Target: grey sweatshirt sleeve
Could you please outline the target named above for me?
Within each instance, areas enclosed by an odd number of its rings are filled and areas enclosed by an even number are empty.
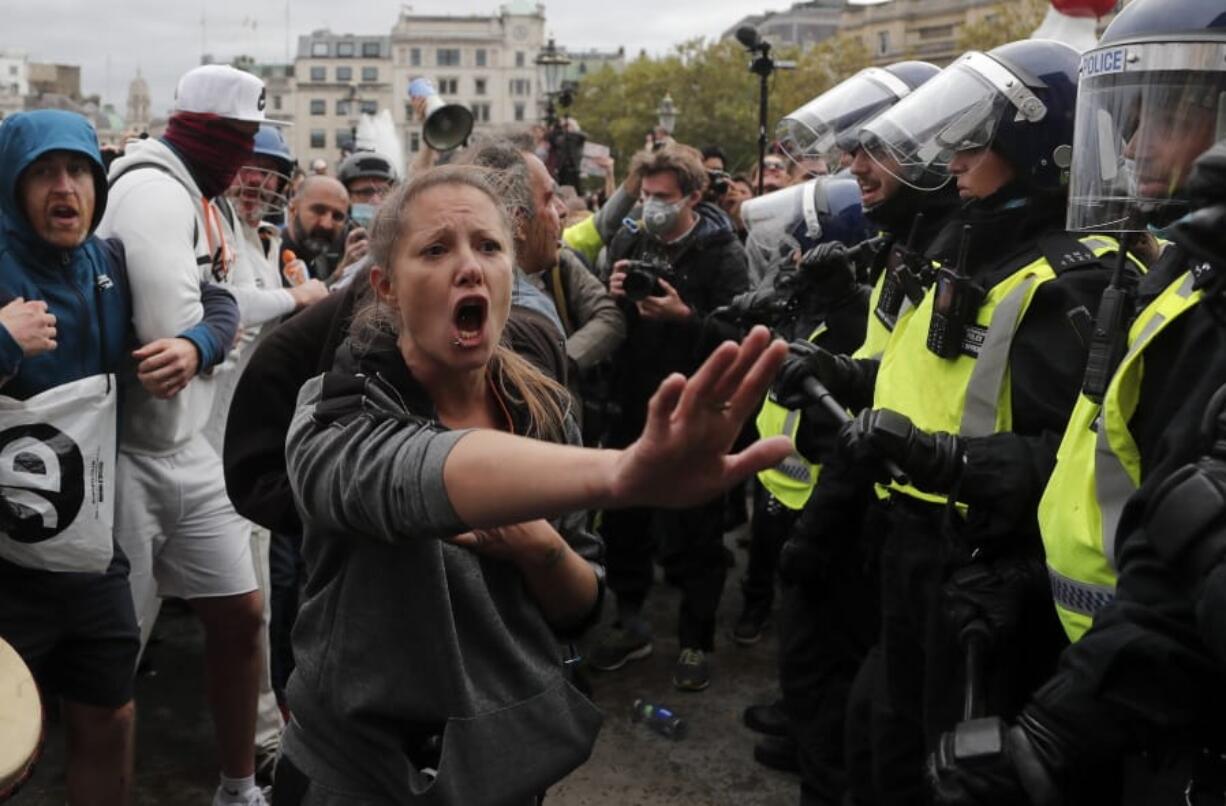
[[[444,537],[468,531],[448,499],[443,478],[443,465],[453,446],[469,432],[440,430],[419,419],[381,409],[365,401],[339,416],[322,416],[322,397],[323,375],[307,382],[300,393],[296,412],[287,436],[286,453],[288,474],[295,499],[307,529],[342,530],[385,541]]]
[[[618,187],[613,194],[599,210],[594,213],[596,228],[603,243],[608,244],[621,226],[623,221],[630,213],[638,202],[638,198],[627,193],[624,184]]]

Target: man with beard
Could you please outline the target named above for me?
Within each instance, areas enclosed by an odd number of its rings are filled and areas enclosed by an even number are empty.
[[[288,222],[282,233],[281,270],[287,268],[283,259],[286,251],[290,251],[308,267],[311,277],[327,281],[341,261],[341,240],[345,232],[350,200],[348,192],[341,182],[328,176],[314,175],[305,178],[288,205]]]

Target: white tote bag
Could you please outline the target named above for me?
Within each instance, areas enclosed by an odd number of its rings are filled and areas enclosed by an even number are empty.
[[[116,378],[111,375],[97,375],[55,387],[23,401],[0,395],[0,557],[24,567],[61,572],[104,572],[113,556],[114,477],[116,456]]]

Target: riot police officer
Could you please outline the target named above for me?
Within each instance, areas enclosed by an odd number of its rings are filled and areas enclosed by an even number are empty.
[[[820,376],[840,399],[853,406],[871,395],[872,404],[843,435],[843,446],[863,464],[892,459],[911,481],[890,483],[890,524],[881,556],[883,685],[878,710],[899,716],[874,736],[875,752],[895,760],[897,777],[880,794],[885,803],[919,803],[926,798],[921,774],[925,752],[963,713],[962,645],[969,626],[987,623],[992,674],[984,681],[989,712],[1015,713],[1028,690],[1049,671],[1062,637],[1043,603],[1047,595],[1033,513],[1082,378],[1090,328],[1077,326],[1078,317],[1093,309],[1109,277],[1102,260],[1117,249],[1107,236],[1078,240],[1062,231],[1079,55],[1059,42],[1029,40],[967,55],[863,128],[861,138],[869,155],[886,155],[897,179],[916,188],[953,179],[965,203],[958,218],[963,233],[956,264],[942,268],[913,314],[895,328],[879,363],[815,353],[795,365],[782,381],[805,369]]]
[[[860,531],[872,484],[838,466],[821,468],[820,484],[815,460],[827,453],[837,424],[820,404],[801,396],[789,402],[804,408],[803,428],[796,424],[794,412],[769,399],[757,421],[763,434],[783,431],[766,429],[793,421],[787,431],[797,440],[798,453],[789,460],[801,474],[774,468],[758,476],[789,524],[801,518],[789,537],[781,563],[784,580],[779,625],[781,701],[748,707],[743,717],[747,725],[769,735],[754,748],[757,759],[774,767],[793,758],[801,773],[801,803],[838,801],[845,787],[844,752],[844,708],[856,671],[878,631],[875,556],[877,521]],[[895,273],[906,271],[922,292],[930,259],[943,256],[938,236],[958,201],[952,186],[928,193],[902,184],[865,154],[858,141],[859,128],[940,71],[924,62],[903,62],[887,67],[866,69],[788,116],[780,125],[781,140],[790,156],[834,147],[851,156],[850,173],[855,177],[864,214],[877,229],[877,236],[848,251],[833,245],[810,257],[811,262],[847,266],[850,251],[867,257],[868,280],[875,280],[867,317],[861,308],[859,354],[878,356],[896,321],[914,308]],[[819,338],[811,342],[831,352],[841,351]],[[755,525],[768,520],[755,513]]]
[[[1226,103],[1226,12],[1217,0],[1194,0],[1174,5],[1157,0],[1137,0],[1122,11],[1083,60],[1069,224],[1083,230],[1130,229],[1175,223],[1164,232],[1172,240],[1136,290],[1138,314],[1126,328],[1120,356],[1109,369],[1099,412],[1072,420],[1062,442],[1059,464],[1043,500],[1044,537],[1056,606],[1075,643],[1064,652],[1058,673],[1032,697],[1013,725],[1001,729],[1003,752],[972,767],[951,753],[941,760],[938,793],[944,803],[1105,802],[1132,804],[1221,803],[1223,795],[1221,571],[1224,500],[1222,495],[1223,385],[1226,381],[1226,330],[1222,328],[1226,264],[1226,151],[1221,144]],[[1087,453],[1087,428],[1094,428],[1093,453]]]

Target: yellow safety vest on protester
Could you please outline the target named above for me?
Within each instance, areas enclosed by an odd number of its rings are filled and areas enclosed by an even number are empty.
[[[1071,641],[1076,641],[1088,630],[1095,614],[1113,600],[1116,585],[1115,550],[1116,532],[1125,504],[1138,487],[1141,479],[1140,455],[1127,426],[1138,404],[1143,374],[1142,353],[1160,332],[1203,299],[1201,292],[1192,290],[1193,278],[1188,272],[1169,286],[1143,310],[1129,329],[1128,350],[1107,387],[1101,407],[1083,396],[1079,398],[1059,448],[1056,465],[1039,506],[1039,521],[1057,613]]]
[[[1012,417],[1009,360],[1013,338],[1040,285],[1058,277],[1046,258],[1041,257],[1011,273],[987,291],[975,319],[973,342],[977,345],[976,356],[963,351],[957,358],[945,359],[927,349],[928,332],[933,313],[934,289],[930,288],[913,315],[899,322],[887,346],[876,381],[873,408],[894,410],[907,416],[917,428],[930,433],[945,432],[973,438],[1012,430]],[[890,491],[937,504],[947,503],[945,496],[923,492],[912,486],[890,482]],[[1116,241],[1104,237],[1082,238],[1079,242],[1098,258],[1117,249]]]
[[[810,463],[793,447],[792,453],[779,464],[758,473],[758,479],[770,494],[788,508],[798,511],[802,509],[816,487],[821,466]],[[756,420],[756,426],[762,439],[782,434],[789,437],[794,444],[800,422],[801,411],[788,409],[780,405],[768,396],[765,400]],[[829,328],[823,323],[807,338],[812,343]]]

